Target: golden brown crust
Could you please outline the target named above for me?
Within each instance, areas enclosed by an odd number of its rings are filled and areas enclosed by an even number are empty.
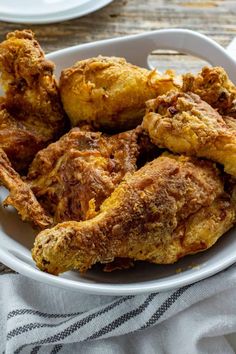
[[[230,81],[227,74],[223,68],[219,67],[204,67],[200,73],[196,76],[189,74],[183,75],[183,92],[191,92],[196,94],[200,96],[202,100],[206,101],[210,105],[218,110],[220,114],[225,115],[236,116],[236,88],[234,84]]]
[[[200,99],[200,97],[192,93],[181,93],[171,92],[166,95],[164,95],[148,102],[148,109],[143,121],[142,126],[149,135],[153,143],[160,147],[165,148],[177,153],[183,153],[191,156],[204,157],[223,164],[226,172],[236,177],[236,131],[234,131],[232,123],[227,118],[223,119],[218,112],[205,102]]]
[[[145,101],[165,92],[178,86],[173,73],[168,73],[164,75],[141,68],[126,62],[124,58],[108,57],[104,57],[101,56],[77,62],[74,66],[62,71],[60,82],[60,91],[64,108],[74,127],[82,121],[92,124],[97,128],[101,129],[121,131],[130,129],[135,127],[141,122],[145,109]]]
[[[38,153],[30,167],[27,182],[39,201],[53,218],[55,223],[70,220],[84,220],[93,217],[97,212],[101,204],[113,191],[127,173],[133,173],[136,169],[136,161],[139,154],[138,137],[139,139],[139,129],[108,137],[98,132],[94,132],[82,131],[78,128],[74,128],[59,140]]]
[[[15,207],[23,220],[33,222],[35,226],[42,228],[49,227],[52,223],[52,219],[48,216],[44,210],[38,202],[33,193],[27,184],[21,178],[18,174],[12,167],[4,151],[0,148],[0,183],[10,190],[10,194],[3,203],[4,206],[11,205]]]
[[[57,274],[72,269],[79,269],[82,273],[97,262],[106,263],[113,261],[117,257],[125,257],[137,260],[145,260],[155,263],[173,263],[186,254],[194,253],[209,247],[226,231],[233,226],[235,219],[235,205],[224,191],[223,184],[218,171],[212,163],[189,158],[170,155],[162,156],[147,164],[131,176],[127,177],[115,190],[109,198],[102,204],[100,212],[97,216],[90,220],[79,222],[70,221],[59,224],[52,229],[43,231],[37,236],[33,251],[33,257],[39,268],[50,273]],[[197,226],[201,222],[201,227]]]
[[[73,124],[81,127],[73,129],[58,141],[44,148],[62,134],[66,124],[57,84],[53,74],[54,64],[47,60],[32,31],[24,30],[9,33],[5,41],[0,44],[0,61],[1,83],[5,91],[5,97],[0,97],[0,183],[11,191],[3,205],[12,205],[17,209],[23,220],[31,221],[38,227],[43,229],[58,223],[54,228],[43,230],[36,238],[33,255],[38,267],[44,271],[55,274],[73,269],[83,272],[98,262],[105,264],[105,271],[128,268],[137,260],[166,264],[175,262],[183,256],[205,250],[213,245],[236,222],[236,119],[236,89],[222,68],[205,68],[196,76],[189,74],[183,76],[183,85],[172,71],[161,74],[129,64],[121,58],[99,56],[78,62],[74,66],[63,71],[60,80],[60,91],[64,106]],[[226,171],[234,177],[222,175],[213,162],[191,157],[177,156],[164,153],[161,157],[155,158],[160,153],[150,141],[149,136],[157,146],[188,155],[207,158],[223,164]],[[95,131],[99,129],[107,131],[123,131],[137,126],[142,120],[147,99],[148,110],[143,122],[144,134],[141,127],[111,137]],[[21,172],[27,169],[35,154],[27,178],[21,178],[14,168]]]
[[[35,153],[62,134],[65,124],[65,119],[59,95],[57,84],[53,74],[54,64],[44,58],[44,54],[37,41],[35,40],[33,32],[28,30],[9,32],[6,40],[0,44],[0,61],[1,83],[5,91],[5,97],[0,100],[0,147],[4,149],[12,163],[14,168],[21,170],[26,168],[34,157]]]
[[[234,117],[228,116],[224,116],[222,117],[225,123],[226,123],[227,129],[230,129],[235,135],[236,133],[236,119]]]
[[[46,135],[45,138],[41,137],[30,128],[29,129],[25,127],[24,123],[19,120],[15,119],[7,110],[3,102],[0,106],[0,147],[5,151],[13,166],[17,171],[23,171],[27,168],[33,157],[38,151],[44,147],[47,140]]]

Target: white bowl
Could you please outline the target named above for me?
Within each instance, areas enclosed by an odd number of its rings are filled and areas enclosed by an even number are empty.
[[[1,242],[0,251],[0,261],[16,271],[24,275],[44,283],[87,293],[117,295],[134,294],[169,290],[195,282],[210,276],[226,268],[236,261],[236,231],[232,230],[222,237],[211,249],[193,256],[186,257],[175,264],[162,266],[139,262],[133,269],[110,273],[103,273],[98,265],[82,276],[76,271],[68,272],[58,277],[41,272],[36,267],[31,257],[30,249],[33,245],[35,233],[29,225],[23,223],[11,208],[5,209],[0,208],[0,238]],[[139,35],[101,41],[77,46],[55,52],[47,56],[56,63],[58,76],[62,69],[71,65],[76,61],[101,54],[108,55],[122,56],[132,63],[142,66],[147,66],[147,56],[153,49],[171,49],[197,56],[215,65],[220,65],[225,68],[232,80],[235,80],[236,63],[221,46],[201,34],[186,30],[175,29],[156,31]],[[6,189],[0,188],[0,202],[7,194]]]

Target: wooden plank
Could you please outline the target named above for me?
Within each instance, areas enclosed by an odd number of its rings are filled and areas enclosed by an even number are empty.
[[[209,64],[206,62],[197,58],[196,57],[178,54],[174,55],[166,54],[159,55],[157,54],[155,55],[151,55],[149,58],[148,62],[151,68],[157,68],[157,70],[163,72],[169,69],[176,70],[174,71],[178,74],[182,74],[188,72],[195,73],[199,72],[201,68]]]
[[[235,2],[225,0],[219,1],[203,1],[171,0],[167,1],[161,0],[114,0],[114,2],[93,14],[81,18],[50,25],[33,25],[11,24],[3,22],[0,23],[0,41],[4,38],[6,33],[15,29],[32,28],[35,32],[42,45],[47,52],[68,46],[100,39],[135,33],[139,33],[160,28],[165,28],[182,27],[197,30],[208,35],[225,46],[236,34],[236,24]],[[212,6],[208,5],[212,3]]]

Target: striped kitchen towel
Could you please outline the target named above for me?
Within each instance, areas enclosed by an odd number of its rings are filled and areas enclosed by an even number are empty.
[[[198,283],[168,292],[143,295],[118,297],[89,295],[76,292],[71,292],[45,285],[26,278],[17,274],[1,274],[0,281],[0,353],[11,354],[41,354],[54,353],[111,354],[129,353],[136,354],[169,354],[199,354],[203,353],[226,354],[235,353],[223,335],[236,332],[236,266],[232,266],[219,274]]]

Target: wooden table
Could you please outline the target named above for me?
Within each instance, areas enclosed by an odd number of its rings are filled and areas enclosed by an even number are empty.
[[[232,10],[233,1],[220,0],[212,1],[194,0],[196,1],[180,0],[115,0],[111,4],[95,13],[85,17],[59,23],[47,25],[25,25],[0,22],[0,40],[3,40],[7,32],[17,29],[31,28],[35,33],[42,46],[46,53],[69,46],[101,39],[139,33],[150,30],[165,28],[174,28],[178,27],[196,30],[209,36],[225,46],[236,36],[236,4]],[[179,69],[187,68],[188,71],[196,70],[202,63],[195,59],[187,57],[181,54],[175,54],[161,51],[161,53],[155,52],[151,59],[161,69],[169,67]],[[0,273],[11,271],[0,264]]]

